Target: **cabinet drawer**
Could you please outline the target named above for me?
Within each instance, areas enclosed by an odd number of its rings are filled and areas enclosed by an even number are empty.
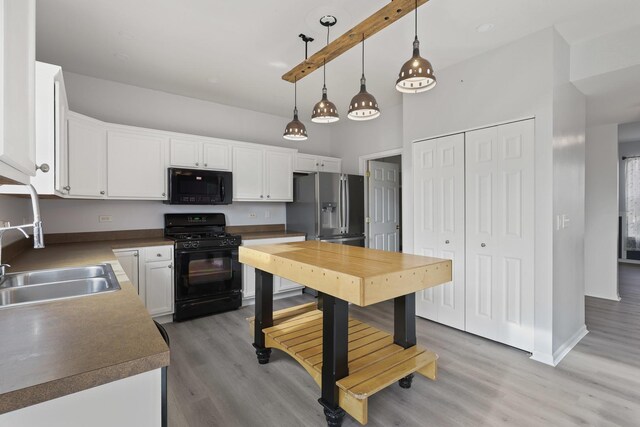
[[[144,258],[145,262],[158,261],[168,261],[173,259],[173,246],[165,245],[167,246],[162,246],[145,248],[145,256]]]

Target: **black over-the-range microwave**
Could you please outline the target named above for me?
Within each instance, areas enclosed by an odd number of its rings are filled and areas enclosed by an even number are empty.
[[[212,205],[231,204],[232,200],[232,173],[228,172],[173,168],[168,168],[168,189],[169,196],[165,203],[169,204]]]

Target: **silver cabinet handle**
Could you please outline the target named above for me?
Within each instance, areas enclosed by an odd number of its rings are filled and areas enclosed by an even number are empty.
[[[103,191],[100,191],[101,196],[102,195],[106,194],[105,193],[104,189]]]
[[[64,187],[63,186],[63,190],[68,191],[70,191],[70,186],[68,185]]]
[[[36,171],[39,170],[40,170],[44,173],[45,173],[49,172],[50,168],[50,166],[46,163],[42,163],[40,166],[36,165]]]
[[[446,239],[445,244],[449,244],[450,242],[451,241],[447,240]]]
[[[485,243],[481,243],[481,247],[484,247],[482,248],[486,247],[486,244]]]

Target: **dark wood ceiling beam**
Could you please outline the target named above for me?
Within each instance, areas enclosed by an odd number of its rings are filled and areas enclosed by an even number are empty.
[[[392,0],[391,2],[367,18],[333,41],[316,53],[283,75],[282,79],[292,83],[305,77],[323,66],[324,61],[329,62],[347,51],[361,42],[363,34],[366,39],[395,22],[415,9],[415,0]],[[430,0],[417,0],[418,7]]]

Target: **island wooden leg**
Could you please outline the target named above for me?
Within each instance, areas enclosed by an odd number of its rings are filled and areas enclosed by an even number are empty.
[[[416,336],[415,313],[415,293],[403,296],[394,298],[394,343],[404,348],[408,348],[416,345],[417,341]],[[410,389],[414,375],[413,373],[399,380],[400,387]]]
[[[318,402],[324,407],[324,413],[329,427],[337,427],[341,426],[346,412],[339,405],[339,392],[336,382],[348,375],[348,302],[330,295],[324,294],[322,298],[323,312],[323,331],[322,366],[321,397]]]
[[[255,311],[254,334],[254,346],[259,364],[268,364],[272,349],[265,347],[265,337],[262,329],[273,326],[273,275],[259,269],[255,269]]]

